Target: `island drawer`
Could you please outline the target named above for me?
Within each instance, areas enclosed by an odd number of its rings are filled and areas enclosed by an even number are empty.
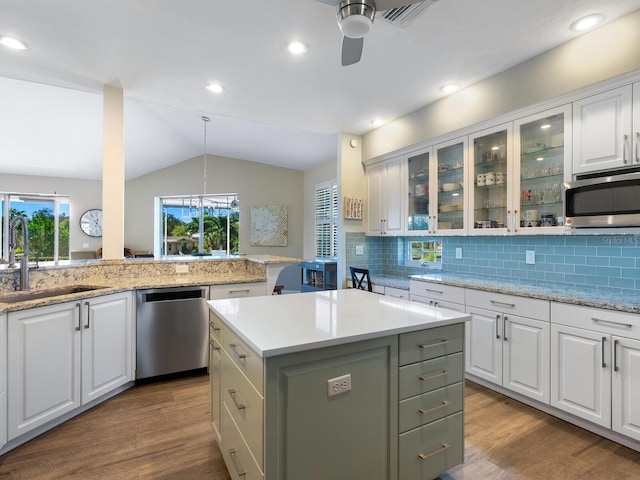
[[[464,324],[455,324],[446,326],[427,329],[400,335],[400,340],[399,361],[400,365],[405,365],[462,351],[463,347],[464,329]]]
[[[263,364],[263,359],[255,352],[231,329],[227,325],[223,325],[223,329],[222,333],[224,340],[222,343],[224,349],[243,373],[244,373],[261,395],[264,395],[263,377],[264,379]]]
[[[239,369],[226,351],[222,354],[222,383],[221,387],[222,399],[247,443],[254,455],[259,466],[263,467],[263,423],[264,417],[263,398]]]
[[[222,321],[218,318],[216,314],[210,311],[209,318],[209,331],[210,337],[214,338],[220,342],[222,342],[222,333],[223,325]]]
[[[463,462],[464,449],[463,444],[463,413],[460,412],[399,435],[399,452],[398,456],[399,472],[398,480],[430,479],[439,477],[438,475]]]
[[[462,381],[446,387],[400,401],[399,406],[399,431],[404,432],[447,416],[462,411],[464,402],[464,394]]]
[[[425,393],[454,383],[461,382],[463,378],[464,367],[463,362],[463,352],[440,357],[422,362],[400,367],[399,372],[399,396],[400,400]]]
[[[636,339],[640,339],[640,315],[629,313],[584,306],[572,305],[563,303],[551,302],[551,321],[554,323],[597,331],[609,334]]]
[[[444,300],[455,303],[461,304],[465,304],[465,288],[415,280],[410,280],[410,293],[412,296],[416,295],[437,300]]]
[[[466,289],[466,303],[467,307],[474,307],[516,315],[545,321],[549,321],[550,317],[550,302],[546,300],[532,298],[477,290]]]
[[[224,460],[231,477],[234,480],[263,480],[264,476],[262,471],[255,461],[248,446],[243,439],[241,434],[226,406],[223,404],[222,409],[221,434],[224,443],[221,449]]]

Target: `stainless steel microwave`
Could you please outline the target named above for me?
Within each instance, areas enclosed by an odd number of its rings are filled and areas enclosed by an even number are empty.
[[[607,227],[640,226],[640,172],[584,178],[565,183],[565,224],[576,228],[597,227]]]

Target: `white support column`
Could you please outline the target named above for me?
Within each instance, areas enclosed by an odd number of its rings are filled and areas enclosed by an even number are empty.
[[[105,84],[103,88],[103,184],[102,195],[103,217],[102,259],[122,259],[124,255],[124,106],[124,94],[123,89]]]

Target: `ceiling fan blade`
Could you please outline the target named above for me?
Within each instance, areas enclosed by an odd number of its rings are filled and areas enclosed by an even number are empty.
[[[406,6],[416,3],[420,3],[421,0],[374,0],[376,5],[376,9],[379,11],[389,10],[395,8]]]
[[[363,48],[364,38],[359,38],[355,39],[344,36],[342,44],[342,66],[346,66],[354,64],[360,61],[362,53]]]
[[[340,1],[341,0],[315,0],[321,3],[327,4],[335,7],[336,6],[337,6]]]

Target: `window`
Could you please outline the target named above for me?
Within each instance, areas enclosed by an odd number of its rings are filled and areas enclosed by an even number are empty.
[[[238,252],[239,232],[239,198],[237,194],[210,194],[199,195],[156,197],[156,220],[155,224],[156,238],[154,249],[154,256],[191,255],[201,256],[208,255],[226,255]]]
[[[0,239],[1,257],[4,262],[9,260],[9,224],[14,217],[21,216],[27,218],[28,240],[28,254],[31,261],[57,261],[69,258],[69,198],[64,196],[39,194],[0,193],[2,224],[0,231]],[[22,257],[23,248],[21,227],[18,223],[15,250],[17,261]]]
[[[338,195],[337,182],[334,180],[316,186],[315,200],[316,224],[316,231],[315,235],[316,247],[316,257],[337,257],[338,221]]]
[[[423,241],[415,239],[407,241],[407,253],[406,266],[424,266],[433,269],[442,269],[442,241],[433,241],[435,240]]]

